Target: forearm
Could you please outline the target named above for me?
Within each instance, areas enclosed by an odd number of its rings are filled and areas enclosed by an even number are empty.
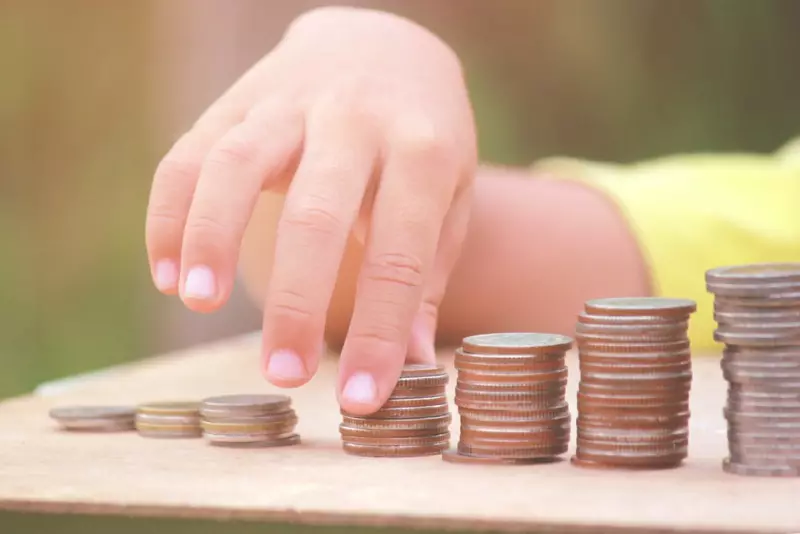
[[[468,235],[440,311],[438,335],[441,342],[451,342],[471,333],[517,330],[570,333],[577,315],[586,299],[612,295],[634,296],[647,294],[649,285],[646,269],[636,243],[616,207],[599,193],[577,183],[536,179],[526,170],[482,168],[477,176]],[[275,233],[282,205],[282,196],[264,193],[247,232],[240,262],[243,280],[254,301],[260,306],[263,300],[273,259]],[[330,308],[326,333],[329,343],[339,346],[347,332],[363,250],[357,240],[351,240],[347,248]]]

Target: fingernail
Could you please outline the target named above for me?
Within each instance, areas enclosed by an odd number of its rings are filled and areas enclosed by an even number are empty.
[[[297,354],[292,351],[283,349],[272,352],[269,358],[267,366],[267,373],[270,378],[274,378],[286,380],[296,380],[306,378],[306,370],[302,361]]]
[[[370,374],[362,372],[356,372],[350,377],[345,386],[342,393],[343,399],[350,403],[361,404],[373,404],[377,395],[377,390],[375,382],[373,378]]]
[[[187,297],[202,300],[212,299],[216,293],[216,285],[214,273],[208,266],[196,266],[191,269],[187,275],[185,282],[183,296]]]
[[[172,289],[177,285],[178,279],[178,269],[176,263],[170,260],[161,260],[156,263],[155,270],[155,283],[157,288],[162,291]]]

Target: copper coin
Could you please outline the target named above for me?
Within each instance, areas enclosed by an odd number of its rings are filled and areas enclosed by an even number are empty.
[[[725,458],[722,464],[723,470],[727,473],[743,476],[776,477],[796,477],[800,476],[800,467],[780,466],[757,466],[745,465],[734,462],[729,458]]]
[[[579,348],[588,343],[666,343],[684,341],[688,341],[688,336],[686,330],[677,333],[661,334],[650,333],[634,334],[629,335],[610,333],[576,333],[575,338]]]
[[[629,415],[623,416],[599,414],[584,412],[579,412],[576,422],[578,428],[585,427],[628,428],[674,427],[687,424],[691,415],[687,412],[666,415]]]
[[[420,364],[410,364],[405,366],[402,373],[397,382],[395,389],[414,389],[431,387],[444,386],[448,383],[449,379],[448,374],[443,366],[432,366]]]
[[[422,445],[406,446],[379,446],[368,444],[343,442],[342,447],[345,453],[357,456],[372,457],[412,457],[437,455],[449,447],[449,439],[439,443]]]
[[[568,372],[568,368],[561,362],[553,362],[558,364],[536,370],[527,370],[523,372],[497,371],[495,367],[488,367],[484,370],[459,370],[457,380],[458,383],[468,383],[472,382],[485,383],[533,383],[540,382],[547,379],[547,377],[556,375],[560,373],[566,376]]]
[[[689,441],[688,437],[683,438],[659,441],[635,442],[621,442],[609,440],[603,440],[584,438],[579,433],[576,440],[576,445],[583,450],[598,451],[603,451],[613,453],[650,453],[660,455],[668,454],[677,451],[685,450],[688,446]]]
[[[417,429],[436,428],[440,426],[449,424],[452,420],[452,415],[448,413],[440,415],[427,417],[421,417],[410,419],[376,419],[369,416],[352,416],[346,415],[342,417],[343,424],[352,427],[383,430],[394,429]]]
[[[540,446],[550,443],[561,443],[570,439],[571,433],[571,426],[568,421],[561,424],[554,424],[547,428],[542,428],[532,432],[517,434],[509,431],[506,436],[499,433],[487,434],[476,432],[472,429],[462,429],[460,437],[462,442],[467,443],[473,446],[496,448],[523,448],[529,446]]]
[[[411,389],[394,389],[392,392],[389,400],[394,400],[402,398],[417,397],[426,397],[424,398],[442,396],[446,395],[446,386],[432,386],[430,387],[422,387]]]
[[[567,355],[566,351],[550,352],[531,354],[486,354],[465,352],[463,349],[456,349],[455,356],[453,363],[456,369],[461,369],[475,367],[479,369],[484,368],[488,366],[498,371],[520,371],[534,369],[540,365],[545,365],[554,362],[564,362]]]
[[[586,384],[593,384],[614,385],[622,388],[626,388],[630,386],[652,388],[655,384],[668,388],[676,384],[689,384],[692,380],[692,374],[691,370],[673,373],[645,373],[647,372],[622,374],[603,372],[581,372],[580,379],[581,385]]]
[[[545,421],[562,416],[569,413],[569,406],[567,402],[563,401],[547,407],[522,411],[491,410],[487,410],[464,408],[459,410],[462,421],[466,420],[478,424],[489,426],[499,425],[503,426],[518,425],[525,425],[532,422]]]
[[[456,450],[452,449],[448,449],[442,453],[442,459],[450,463],[480,465],[529,465],[547,463],[551,463],[552,458],[539,459],[533,458],[512,458],[472,456],[460,453]]]
[[[656,464],[652,463],[643,465],[615,465],[586,459],[582,459],[575,455],[570,458],[571,463],[578,467],[594,469],[608,469],[643,470],[649,470],[670,469],[678,467],[681,465],[681,461],[675,461],[671,459],[663,463]]]
[[[459,442],[457,449],[458,453],[471,456],[527,459],[544,458],[558,456],[567,452],[568,448],[568,443],[538,447],[528,447],[516,449],[505,448],[499,449],[473,446]]]
[[[654,383],[645,381],[639,382],[635,381],[631,381],[623,387],[619,384],[597,383],[580,381],[578,390],[589,395],[612,395],[616,394],[629,395],[639,395],[643,396],[650,395],[674,396],[691,391],[691,382],[663,383]]]
[[[645,355],[659,353],[671,353],[687,351],[691,349],[689,340],[679,340],[677,341],[651,342],[591,342],[587,341],[578,343],[579,352],[607,353],[624,354],[641,354]]]
[[[685,362],[691,359],[691,355],[690,351],[678,351],[674,353],[655,353],[651,354],[631,353],[607,353],[582,350],[579,354],[579,360],[581,364],[585,363],[598,364],[632,364],[630,365],[671,364]]]
[[[472,381],[463,376],[458,376],[457,387],[466,390],[496,390],[500,389],[515,390],[540,389],[555,386],[559,386],[566,383],[568,375],[568,369],[564,367],[556,371],[550,372],[535,373],[519,376],[513,381],[503,381],[487,379],[483,376],[481,381]]]
[[[680,463],[685,460],[688,454],[687,449],[671,451],[660,451],[651,453],[637,452],[624,452],[624,453],[591,449],[585,449],[580,447],[576,449],[576,456],[583,460],[619,466],[668,466]]]
[[[549,399],[562,399],[566,391],[566,384],[561,386],[543,389],[535,389],[515,391],[500,390],[494,391],[472,390],[465,390],[457,387],[455,393],[455,402],[457,406],[461,406],[460,402],[484,402],[493,403],[498,406],[508,404],[532,403],[531,406],[534,406],[536,401],[544,398]]]
[[[340,423],[339,430],[342,439],[350,440],[355,437],[374,438],[419,438],[442,434],[449,432],[449,425],[441,425],[437,427],[423,428],[396,428],[380,429],[357,427],[341,424]]]
[[[277,394],[243,394],[239,395],[227,395],[211,397],[204,400],[201,405],[201,415],[210,417],[243,416],[254,416],[271,414],[288,410],[292,404],[289,396]]]
[[[512,381],[516,375],[524,376],[530,374],[545,372],[553,372],[565,367],[565,356],[560,356],[562,357],[528,361],[517,364],[505,364],[499,365],[493,362],[465,360],[457,358],[454,362],[454,366],[458,373],[458,377],[469,380],[470,378],[479,379],[479,377],[490,376],[497,380],[501,380]]]
[[[381,408],[381,410],[388,409],[398,409],[433,406],[440,405],[448,403],[448,399],[445,393],[440,394],[442,395],[426,396],[400,397],[391,397],[385,402]]]
[[[603,407],[612,408],[635,409],[643,408],[668,410],[685,405],[688,406],[689,395],[686,391],[669,392],[655,392],[647,394],[629,394],[623,391],[618,394],[607,394],[587,393],[579,390],[577,394],[579,409],[583,406],[589,408],[595,407],[599,408]]]
[[[667,374],[684,373],[692,369],[691,361],[684,361],[673,363],[649,364],[613,363],[614,364],[602,363],[595,363],[582,360],[580,363],[580,368],[581,374],[586,373],[592,374],[597,373],[639,374]]]
[[[398,407],[382,408],[370,415],[370,418],[377,419],[411,419],[423,417],[427,417],[445,415],[449,413],[449,403],[424,406]],[[341,415],[348,415],[343,410]]]
[[[651,441],[659,441],[685,438],[690,434],[687,425],[676,428],[627,429],[616,429],[584,427],[578,428],[578,433],[581,438],[614,441],[625,443],[641,443]]]
[[[464,338],[462,342],[462,350],[465,352],[485,354],[532,354],[565,352],[572,347],[573,340],[567,336],[541,333],[496,333],[471,336]]]
[[[586,314],[609,315],[636,315],[682,317],[687,316],[696,311],[696,302],[686,299],[655,297],[625,297],[621,298],[609,298],[589,300],[585,304],[585,310]]]

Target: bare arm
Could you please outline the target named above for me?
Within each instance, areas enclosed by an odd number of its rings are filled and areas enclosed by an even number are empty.
[[[586,299],[604,296],[640,296],[649,294],[649,276],[637,243],[617,208],[600,193],[578,183],[541,179],[524,169],[481,168],[476,180],[468,234],[439,312],[438,340],[446,344],[472,333],[521,330],[570,334],[576,317]],[[259,306],[263,301],[271,268],[276,229],[282,205],[282,196],[264,192],[246,234],[240,268],[248,291]],[[336,348],[343,343],[352,312],[357,278],[364,250],[358,241],[350,238],[328,314],[325,339]]]

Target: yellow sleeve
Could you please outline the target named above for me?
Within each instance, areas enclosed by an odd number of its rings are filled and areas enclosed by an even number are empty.
[[[713,341],[713,296],[706,292],[704,274],[710,268],[726,265],[781,261],[800,261],[800,137],[774,154],[701,154],[679,155],[628,165],[616,165],[565,158],[551,158],[538,162],[533,168],[558,178],[578,180],[602,191],[615,202],[629,223],[650,269],[654,292],[660,296],[691,298],[697,302],[698,310],[691,320],[689,334],[694,348],[701,350],[719,346]]]

